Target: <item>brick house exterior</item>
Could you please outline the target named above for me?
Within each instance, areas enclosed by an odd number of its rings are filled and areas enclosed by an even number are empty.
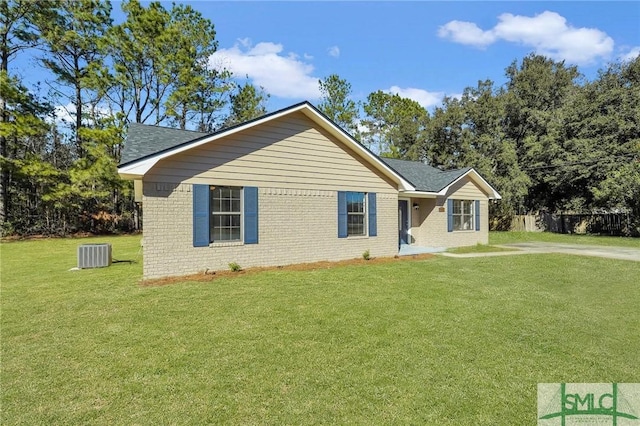
[[[360,257],[367,249],[372,256],[394,256],[402,245],[451,247],[488,242],[488,201],[500,195],[472,169],[443,172],[420,163],[381,159],[363,147],[309,103],[304,102],[237,126],[210,134],[131,124],[118,171],[123,178],[135,180],[137,202],[142,201],[144,212],[143,260],[144,279],[226,269],[232,261],[244,267],[283,265],[326,260],[340,260]]]

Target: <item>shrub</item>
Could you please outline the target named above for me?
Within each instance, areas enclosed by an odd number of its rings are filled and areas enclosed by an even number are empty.
[[[228,265],[231,271],[236,272],[242,271],[240,270],[242,269],[241,267],[238,263],[234,262],[232,262],[228,264]]]
[[[370,260],[370,252],[367,248],[367,250],[363,252],[362,256],[364,260]]]

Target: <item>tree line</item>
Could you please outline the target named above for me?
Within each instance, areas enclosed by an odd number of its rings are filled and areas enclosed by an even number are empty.
[[[415,101],[382,91],[372,92],[360,106],[350,98],[351,84],[335,75],[321,81],[322,102],[319,107],[331,118],[353,133],[365,145],[384,156],[423,161],[442,170],[472,166],[499,191],[503,199],[490,207],[492,216],[508,220],[514,215],[540,212],[559,213],[628,213],[633,220],[627,234],[640,235],[640,56],[630,61],[615,62],[600,70],[592,81],[586,80],[576,67],[535,54],[531,54],[505,68],[506,83],[500,87],[490,80],[478,81],[477,85],[465,88],[460,97],[447,97],[431,113]]]
[[[129,231],[140,228],[140,206],[133,202],[132,182],[120,180],[116,170],[128,124],[134,122],[211,132],[266,114],[269,94],[249,82],[239,83],[232,73],[209,60],[218,47],[214,24],[188,5],[163,6],[159,1],[143,5],[137,0],[121,2],[124,20],[114,24],[111,2],[95,0],[57,0],[34,2],[27,0],[0,0],[0,221],[2,235],[58,234]],[[488,79],[465,89],[461,97],[448,97],[431,112],[412,100],[382,91],[371,93],[363,103],[351,99],[351,84],[334,74],[319,81],[321,97],[318,108],[363,144],[381,155],[422,161],[443,169],[473,166],[504,196],[501,202],[490,207],[497,216],[541,210],[554,211],[629,211],[640,218],[640,60],[611,64],[592,81],[586,81],[577,68],[537,55],[530,55],[506,67],[507,83],[500,87]],[[53,80],[37,83],[22,81],[12,67],[17,58],[28,54]]]
[[[264,114],[269,95],[249,83],[237,84],[229,71],[209,64],[210,57],[218,48],[214,24],[190,6],[173,4],[169,10],[156,1],[144,6],[137,0],[127,0],[121,6],[126,19],[114,25],[111,2],[96,0],[56,0],[36,2],[29,0],[0,0],[0,151],[2,171],[0,181],[0,222],[3,234],[65,234],[82,231],[93,232],[129,231],[140,227],[139,207],[133,201],[131,182],[121,181],[116,170],[128,123],[146,123],[209,132]],[[13,72],[12,65],[18,56],[27,54],[54,79],[29,87]]]

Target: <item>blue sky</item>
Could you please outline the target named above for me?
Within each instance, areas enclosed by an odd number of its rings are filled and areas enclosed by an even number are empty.
[[[215,23],[220,49],[211,63],[223,63],[241,77],[245,76],[271,93],[270,109],[276,109],[305,99],[316,103],[318,99],[317,80],[334,73],[351,82],[354,100],[365,100],[368,94],[377,90],[395,92],[414,99],[429,109],[439,102],[444,95],[454,96],[478,81],[489,78],[499,84],[505,83],[504,70],[513,60],[519,60],[533,51],[577,66],[588,79],[595,78],[598,70],[612,61],[640,54],[640,2],[305,2],[217,2],[197,1],[189,3]]]
[[[615,60],[634,57],[640,53],[640,2],[572,2],[456,2],[249,2],[185,1],[213,22],[216,28],[219,49],[210,64],[229,67],[243,82],[245,77],[271,94],[268,110],[275,110],[305,100],[318,103],[318,80],[334,73],[352,83],[354,101],[364,101],[369,93],[379,90],[397,93],[416,100],[429,109],[438,104],[444,95],[457,96],[466,87],[488,78],[499,84],[505,83],[504,68],[534,51],[577,66],[588,79],[595,78],[598,69]],[[115,21],[121,20],[120,1],[113,3]],[[162,2],[168,10],[171,2]]]

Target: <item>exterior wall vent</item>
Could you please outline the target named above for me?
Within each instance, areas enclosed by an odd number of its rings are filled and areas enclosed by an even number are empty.
[[[106,243],[102,244],[85,244],[78,246],[78,269],[105,267],[110,266],[112,262],[112,249],[111,244]]]

